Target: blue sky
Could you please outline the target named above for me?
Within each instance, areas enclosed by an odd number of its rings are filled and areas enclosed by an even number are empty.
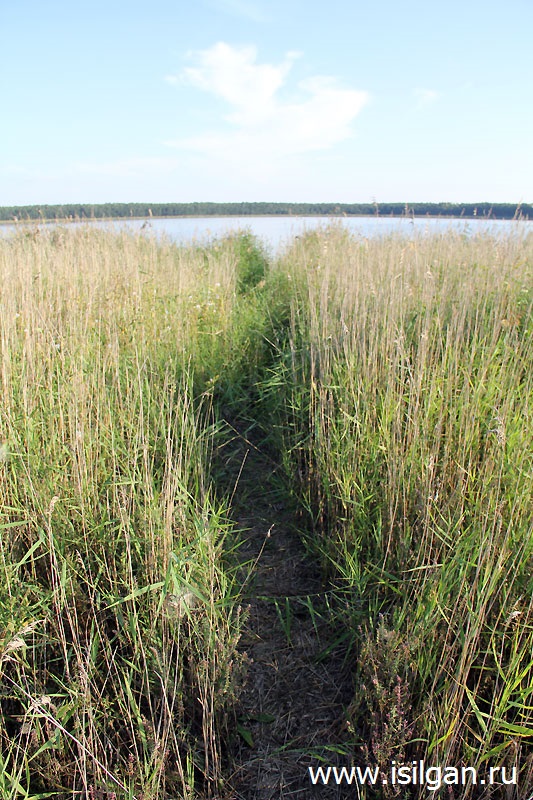
[[[1,0],[0,29],[0,205],[73,202],[260,201],[458,201],[533,202],[533,94],[531,78],[533,0],[449,0],[445,3],[414,0],[328,0],[173,0],[94,0],[85,4],[55,0]]]

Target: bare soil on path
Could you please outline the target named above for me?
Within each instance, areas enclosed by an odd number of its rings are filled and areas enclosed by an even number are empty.
[[[276,468],[267,458],[252,446],[238,449],[231,457],[241,461],[237,471],[239,475],[233,506],[241,541],[237,552],[245,586],[244,593],[248,614],[240,645],[247,667],[247,675],[237,711],[239,736],[230,780],[231,800],[303,800],[307,798],[353,798],[356,787],[312,784],[308,768],[350,765],[350,753],[344,754],[348,737],[344,710],[353,695],[350,665],[342,630],[335,630],[328,606],[329,595],[323,584],[319,565],[309,555],[296,530],[293,513],[280,502],[272,481]]]

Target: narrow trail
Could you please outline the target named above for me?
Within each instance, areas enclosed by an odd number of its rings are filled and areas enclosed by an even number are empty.
[[[281,504],[272,480],[277,468],[253,446],[241,443],[231,455],[231,472],[239,474],[233,505],[235,518],[241,537],[238,558],[246,584],[244,599],[249,611],[240,646],[247,662],[247,676],[237,713],[241,732],[230,779],[231,800],[301,800],[312,797],[330,799],[354,796],[354,787],[312,784],[307,768],[331,765],[344,766],[351,760],[337,752],[347,738],[343,711],[352,696],[350,670],[343,644],[334,646],[341,633],[332,627],[319,567],[307,554],[304,545],[295,530],[290,510]]]

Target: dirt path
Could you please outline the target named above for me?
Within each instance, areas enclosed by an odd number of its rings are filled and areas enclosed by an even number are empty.
[[[318,565],[307,555],[301,540],[295,531],[290,512],[278,502],[272,485],[273,465],[252,447],[239,449],[233,458],[240,458],[242,469],[233,504],[242,539],[239,556],[247,582],[245,594],[250,613],[240,646],[248,661],[247,679],[237,712],[241,733],[230,783],[232,800],[262,800],[354,797],[354,787],[313,786],[307,767],[348,764],[350,759],[335,752],[346,740],[343,710],[351,698],[350,670],[344,644],[334,645],[341,633],[332,627]]]

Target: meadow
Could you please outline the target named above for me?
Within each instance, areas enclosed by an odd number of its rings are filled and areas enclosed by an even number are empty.
[[[347,760],[381,766],[423,758],[429,765],[517,768],[518,784],[507,797],[526,798],[533,785],[533,575],[531,422],[533,411],[533,237],[518,233],[502,238],[459,234],[361,239],[334,225],[298,238],[273,259],[247,231],[187,248],[153,237],[85,228],[25,228],[0,241],[0,707],[0,796],[8,800],[52,797],[97,800],[171,800],[230,796],[225,780],[231,765],[236,713],[245,668],[238,641],[246,619],[246,596],[234,556],[231,479],[222,475],[218,452],[236,431],[254,430],[255,439],[279,464],[283,491],[299,509],[296,521],[310,553],[320,562],[332,599],[332,632],[343,632],[355,690],[345,715]],[[442,790],[445,797],[490,797],[494,789],[478,785]],[[417,790],[389,786],[381,789],[383,797],[418,797]]]

